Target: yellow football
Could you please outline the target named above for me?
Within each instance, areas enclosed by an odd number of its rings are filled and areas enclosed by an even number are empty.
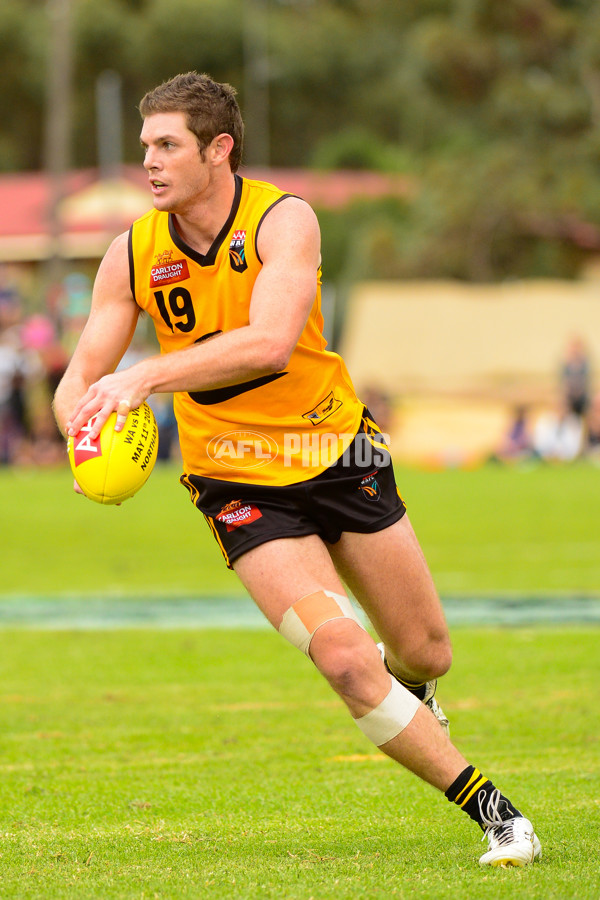
[[[152,471],[157,457],[158,443],[158,427],[153,413],[148,404],[144,403],[137,408],[130,411],[123,429],[119,432],[115,431],[116,413],[111,414],[98,437],[91,440],[90,433],[95,416],[73,437],[69,437],[67,444],[69,460],[75,479],[83,492],[88,498],[102,504],[117,504],[132,496],[144,485]]]

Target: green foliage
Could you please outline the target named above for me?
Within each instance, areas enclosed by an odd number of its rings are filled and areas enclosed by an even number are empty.
[[[356,128],[344,130],[336,135],[323,139],[314,152],[313,159],[316,168],[333,170],[338,169],[365,170],[386,170],[382,153],[375,137],[365,129]]]
[[[3,124],[0,134],[0,171],[41,166],[42,162],[45,90],[43,74],[44,46],[38,41],[43,22],[38,10],[30,5],[19,0],[5,0],[0,18],[0,78],[3,88],[0,92],[0,120]]]
[[[415,179],[414,203],[383,219],[377,204],[362,207],[362,233],[367,245],[351,275],[362,278],[431,276],[481,280],[534,276],[575,277],[589,254],[600,251],[600,236],[595,225],[600,219],[598,128],[600,117],[600,11],[589,0],[505,0],[500,4],[481,0],[378,0],[349,2],[297,0],[104,0],[72,0],[75,46],[72,150],[75,166],[96,163],[95,84],[99,73],[110,67],[122,75],[125,160],[139,161],[137,103],[146,90],[178,71],[196,68],[235,85],[245,109],[257,70],[268,85],[270,163],[281,166],[347,166],[409,172]],[[6,126],[0,137],[0,169],[40,168],[43,158],[45,84],[48,62],[48,4],[7,0],[0,23],[0,71],[3,83],[0,111]],[[249,26],[263,15],[266,55],[250,67],[246,48]],[[348,279],[350,270],[339,269],[335,277]],[[384,254],[368,249],[386,243]]]

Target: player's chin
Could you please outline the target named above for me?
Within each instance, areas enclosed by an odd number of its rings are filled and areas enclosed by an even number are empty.
[[[173,201],[169,199],[167,193],[162,193],[158,194],[153,194],[153,201],[155,209],[159,211],[174,212],[173,206],[174,207]]]

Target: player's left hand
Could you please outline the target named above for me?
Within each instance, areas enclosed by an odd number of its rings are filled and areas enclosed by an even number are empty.
[[[75,407],[66,427],[68,435],[75,436],[90,419],[95,416],[89,435],[92,440],[99,435],[104,424],[113,412],[117,413],[115,431],[121,431],[131,410],[136,408],[147,399],[148,394],[141,387],[133,367],[103,377],[89,387]]]

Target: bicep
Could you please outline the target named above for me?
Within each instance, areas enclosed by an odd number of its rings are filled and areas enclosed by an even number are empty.
[[[266,217],[259,233],[258,248],[263,265],[255,284],[250,311],[250,322],[265,327],[295,345],[305,325],[316,297],[318,273],[320,262],[320,234],[317,219],[312,209],[303,201],[293,197],[279,203]]]

